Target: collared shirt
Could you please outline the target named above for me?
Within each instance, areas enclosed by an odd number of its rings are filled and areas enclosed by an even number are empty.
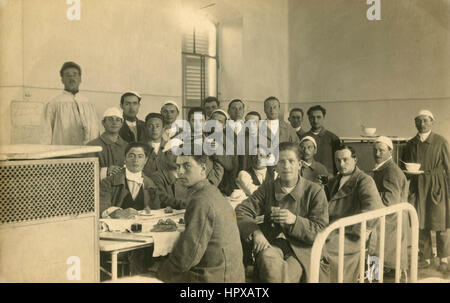
[[[161,140],[160,142],[151,142],[150,145],[153,149],[153,151],[156,153],[154,154],[158,154],[161,144]]]
[[[294,131],[299,132],[301,130],[301,126],[300,126],[294,129],[296,130]]]
[[[340,180],[339,182],[339,186],[338,190],[342,188],[343,184],[344,186],[346,182],[351,178],[351,174],[347,175],[343,175]]]
[[[100,135],[100,123],[96,111],[95,106],[89,102],[87,98],[79,93],[73,94],[64,90],[61,94],[57,96],[47,103],[44,110],[44,120],[42,124],[42,136],[40,140],[42,144],[65,145],[84,145],[88,142],[96,138]]]
[[[431,133],[431,129],[429,132],[425,133],[418,133],[419,138],[421,142],[422,142],[426,141]]]
[[[320,163],[314,160],[310,163],[305,162],[307,161],[301,160],[302,167],[300,169],[301,176],[310,181],[321,184],[321,182],[319,182],[319,176],[328,176],[329,174],[326,167]]]
[[[125,122],[128,126],[131,131],[132,132],[133,132],[135,138],[138,138],[137,133],[137,124],[135,119],[135,121],[131,121],[125,120]]]
[[[142,172],[133,173],[126,168],[125,172],[125,176],[127,181],[128,187],[132,196],[133,200],[136,198],[143,183],[143,181]]]
[[[379,164],[376,164],[376,165],[373,170],[374,171],[378,170],[380,167],[381,167],[387,162],[392,159],[392,156],[389,157],[389,158]]]
[[[259,170],[253,168],[253,170],[261,185],[263,183],[266,177],[267,169],[265,166],[263,169]]]

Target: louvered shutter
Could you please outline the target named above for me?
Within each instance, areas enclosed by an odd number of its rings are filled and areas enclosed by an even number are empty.
[[[182,48],[183,52],[183,103],[185,118],[188,108],[200,106],[201,100],[210,95],[216,95],[216,86],[211,91],[209,87],[211,81],[216,81],[216,74],[214,74],[211,80],[209,75],[211,68],[207,65],[211,64],[213,72],[217,73],[217,70],[215,54],[215,45],[210,45],[210,34],[209,29],[201,29],[195,28],[195,29],[184,32]],[[215,40],[211,42],[215,44]]]

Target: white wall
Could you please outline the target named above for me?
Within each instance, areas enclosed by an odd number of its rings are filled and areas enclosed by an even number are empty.
[[[290,107],[299,106],[305,109],[312,105],[321,104],[327,108],[327,127],[342,136],[359,135],[361,124],[378,128],[378,133],[401,136],[413,136],[416,132],[413,121],[415,113],[422,108],[431,109],[437,118],[434,130],[450,140],[450,31],[449,23],[450,9],[450,1],[432,1],[410,0],[381,1],[381,21],[368,21],[366,17],[367,6],[364,1],[348,0],[325,1],[321,0],[289,0],[289,46],[290,70],[289,93]],[[306,120],[302,126],[309,128],[309,124]]]
[[[263,108],[262,101],[269,96],[277,96],[283,104],[288,102],[288,23],[287,16],[288,0],[269,0],[265,1],[251,0],[240,0],[232,2],[239,13],[234,19],[219,23],[219,50],[220,61],[219,78],[219,98],[223,103],[222,107],[226,108],[228,101],[233,98],[242,98],[248,103],[248,110],[257,110],[263,115]]]
[[[135,90],[143,94],[143,98],[139,117],[144,118],[146,114],[152,111],[158,111],[162,103],[169,99],[173,99],[181,104],[181,30],[179,22],[180,0],[165,0],[163,6],[159,0],[132,0],[132,6],[128,0],[107,0],[81,1],[81,21],[69,21],[66,16],[68,6],[65,1],[43,0],[8,0],[0,2],[1,23],[0,42],[2,46],[0,84],[1,110],[2,118],[6,118],[9,114],[11,99],[44,102],[60,92],[63,87],[59,74],[60,67],[66,61],[75,61],[82,66],[82,83],[79,89],[97,105],[97,111],[100,117],[107,107],[119,105],[121,93],[127,90]],[[13,142],[14,138],[10,138],[10,121],[2,120],[2,144]]]

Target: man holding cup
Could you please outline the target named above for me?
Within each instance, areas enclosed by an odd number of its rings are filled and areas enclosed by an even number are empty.
[[[427,110],[422,110],[415,116],[415,124],[418,131],[417,135],[407,142],[404,151],[402,159],[405,162],[420,163],[420,170],[424,172],[418,174],[416,173],[406,172],[410,182],[410,191],[408,201],[414,205],[417,211],[419,219],[419,249],[420,253],[419,268],[425,268],[431,265],[432,249],[431,231],[436,231],[436,237],[437,255],[440,260],[439,270],[445,273],[448,271],[448,258],[450,254],[450,243],[448,230],[450,226],[449,183],[449,178],[450,174],[449,169],[450,161],[449,146],[447,140],[442,136],[432,132],[432,126],[435,120],[433,114]]]
[[[238,225],[242,239],[252,245],[256,263],[256,279],[260,282],[291,282],[295,283],[306,280],[309,271],[311,247],[318,232],[328,225],[328,205],[325,193],[319,185],[303,178],[299,175],[300,159],[297,143],[283,142],[279,146],[279,160],[276,167],[279,177],[275,180],[264,182],[251,196],[235,208]],[[264,214],[264,222],[258,226],[256,217]]]

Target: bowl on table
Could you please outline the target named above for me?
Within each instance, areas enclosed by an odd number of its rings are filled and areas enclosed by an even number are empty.
[[[365,127],[363,131],[364,131],[364,135],[369,136],[374,136],[376,132],[376,128],[369,128]]]
[[[419,171],[419,169],[421,165],[420,163],[404,163],[407,171],[411,172],[415,172]]]

